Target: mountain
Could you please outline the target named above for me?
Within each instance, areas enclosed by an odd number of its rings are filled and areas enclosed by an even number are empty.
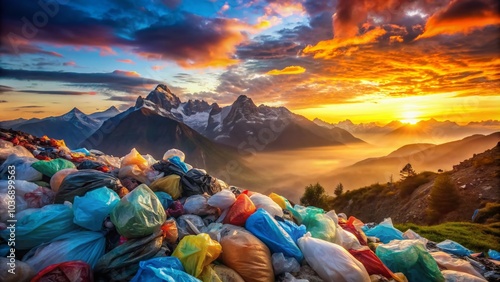
[[[388,133],[404,125],[398,121],[393,121],[389,123],[384,126],[382,126],[374,122],[366,123],[355,124],[349,119],[344,120],[337,123],[329,123],[322,120],[318,118],[314,118],[313,122],[320,126],[330,128],[340,128],[345,130],[353,134],[360,135],[365,135],[369,134],[372,135],[383,134]]]
[[[344,186],[351,189],[368,185],[375,183],[385,183],[390,181],[391,175],[394,180],[399,179],[399,172],[407,163],[411,163],[413,168],[418,172],[425,171],[451,170],[453,165],[495,146],[500,140],[500,131],[489,135],[473,135],[460,140],[444,143],[439,145],[427,144],[413,144],[404,146],[386,156],[366,159],[349,166],[332,171],[326,178],[335,183],[342,182]]]
[[[42,119],[29,120],[26,122],[13,126],[14,129],[26,132],[38,136],[47,135],[57,139],[63,139],[69,148],[76,148],[77,145],[91,134],[101,125],[101,121],[91,118],[76,108],[73,108],[72,110],[62,116],[50,117]]]
[[[411,222],[419,224],[429,224],[426,213],[429,203],[428,199],[438,173],[425,172],[420,174],[415,178],[392,184],[376,184],[344,194],[334,199],[332,203],[334,209],[359,218],[363,218],[367,222],[381,222],[384,218],[391,217],[394,223],[400,223]],[[491,149],[475,154],[470,158],[455,163],[452,170],[446,172],[450,177],[452,182],[456,188],[460,199],[455,210],[440,216],[438,221],[442,222],[453,221],[465,221],[470,222],[471,218],[477,209],[488,210],[488,204],[498,205],[500,201],[500,143],[496,143]],[[490,215],[482,218],[478,216],[475,221],[481,223],[487,221],[494,222],[500,220],[497,212],[492,213],[490,208]],[[410,187],[410,194],[406,196],[402,195],[400,190],[404,187]],[[474,144],[481,139],[489,138],[485,137],[476,137],[472,140]]]
[[[100,112],[96,112],[89,115],[88,115],[90,118],[103,121],[115,116],[121,112],[114,106],[111,106],[111,107],[104,111]]]

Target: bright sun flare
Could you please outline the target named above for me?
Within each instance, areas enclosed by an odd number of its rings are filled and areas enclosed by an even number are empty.
[[[418,117],[421,114],[415,111],[407,111],[403,113],[403,118],[405,118],[400,121],[403,123],[415,124],[419,121]]]

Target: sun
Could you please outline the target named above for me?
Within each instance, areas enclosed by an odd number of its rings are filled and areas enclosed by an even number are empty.
[[[421,119],[417,118],[420,116],[420,113],[416,111],[407,111],[402,114],[403,118],[403,119],[399,120],[403,123],[412,124],[412,125],[417,123]]]

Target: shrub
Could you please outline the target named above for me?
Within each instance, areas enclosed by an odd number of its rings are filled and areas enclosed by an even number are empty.
[[[429,201],[429,205],[427,213],[428,214],[428,218],[431,222],[435,222],[438,219],[435,217],[439,217],[454,210],[458,207],[460,198],[457,190],[451,178],[448,174],[440,174],[436,179],[430,193]]]

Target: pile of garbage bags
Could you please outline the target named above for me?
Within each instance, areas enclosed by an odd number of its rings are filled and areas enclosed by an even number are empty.
[[[149,155],[142,155],[135,149],[120,158],[84,148],[68,149],[62,141],[46,137],[38,138],[21,132],[0,130],[0,281],[260,281],[399,281],[498,281],[500,274],[498,264],[482,264],[474,252],[453,241],[447,240],[436,245],[410,230],[404,233],[394,228],[390,218],[375,226],[365,224],[359,219],[314,207],[297,205],[274,193],[267,195],[229,185],[199,168],[194,168],[186,162],[184,153],[175,149],[168,150],[160,161]],[[491,250],[490,259],[499,259],[498,252]]]

